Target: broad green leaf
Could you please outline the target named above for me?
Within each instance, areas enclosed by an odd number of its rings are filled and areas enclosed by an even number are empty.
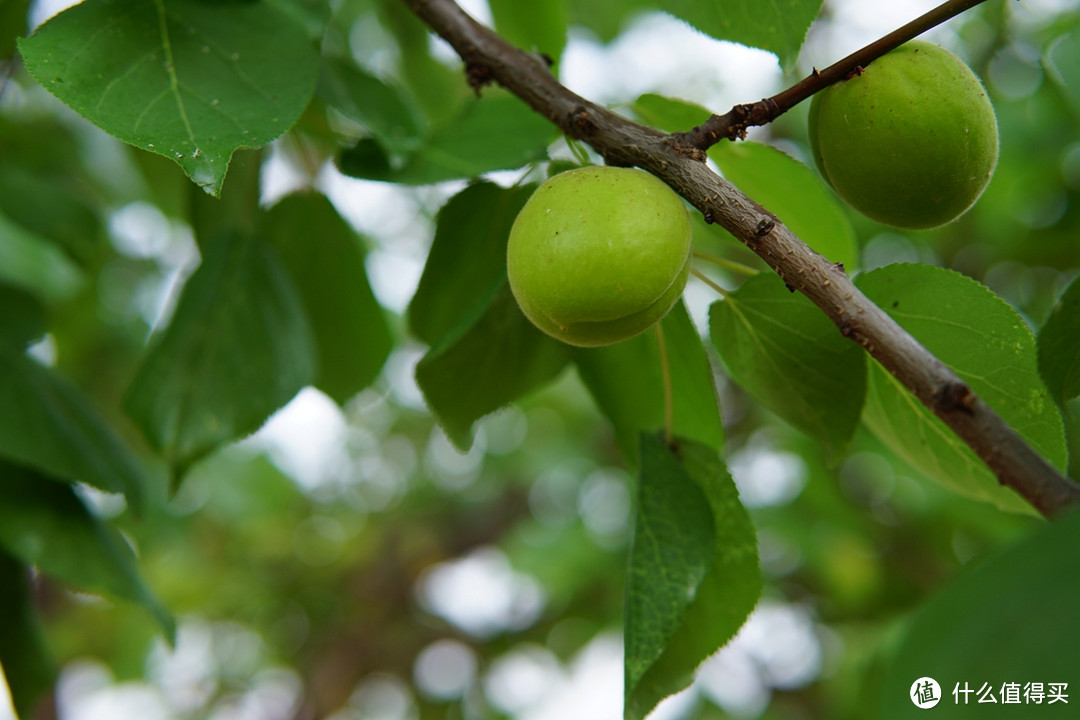
[[[1038,335],[1039,370],[1052,395],[1061,404],[1080,395],[1080,279],[1074,280],[1055,306],[1050,316]]]
[[[570,347],[542,333],[521,312],[505,279],[490,286],[484,298],[418,362],[416,369],[416,380],[428,403],[447,435],[458,448],[466,450],[472,445],[471,426],[475,421],[554,379],[568,362],[571,354]]]
[[[235,234],[221,234],[208,246],[202,264],[185,285],[170,325],[156,337],[125,398],[126,409],[156,448],[182,472],[190,463],[219,446],[253,432],[272,414],[317,377],[318,363],[312,335],[299,294],[272,247],[266,242]]]
[[[737,490],[715,448],[677,437],[672,447],[666,447],[660,434],[642,434],[641,442],[639,501],[629,569],[624,636],[625,656],[624,717],[634,720],[642,719],[665,697],[688,686],[698,665],[735,635],[756,604],[762,588],[755,529],[738,498]]]
[[[647,93],[638,97],[631,106],[634,112],[643,122],[666,132],[678,132],[687,131],[705,122],[712,114],[709,110],[698,104],[678,99],[670,98],[651,93]]]
[[[216,195],[220,190],[231,156],[240,147],[260,147],[281,135],[296,122],[315,90],[319,59],[302,26],[275,6],[264,2],[201,2],[197,0],[87,0],[48,20],[29,38],[18,43],[27,67],[38,82],[85,118],[127,143],[174,159],[197,185]]]
[[[638,441],[641,432],[663,429],[665,421],[664,383],[658,334],[650,330],[635,337],[604,347],[577,350],[574,355],[578,372],[600,409],[613,425],[617,439],[625,457],[632,461],[639,456]],[[723,446],[723,432],[711,366],[700,337],[689,316],[684,304],[680,301],[660,323],[668,358],[672,388],[672,432],[718,450]]]
[[[326,0],[265,0],[270,4],[276,7],[285,15],[290,17],[298,26],[303,28],[310,40],[317,43],[322,40],[331,12],[330,3]]]
[[[510,42],[528,51],[543,54],[557,62],[566,44],[567,32],[566,8],[564,0],[534,0],[530,2],[520,2],[516,0],[490,0],[489,3],[497,32]]]
[[[141,508],[148,482],[145,472],[132,452],[78,390],[53,372],[28,357],[18,348],[0,344],[0,456],[65,481],[85,483],[109,492],[123,493],[136,509]]]
[[[625,685],[627,697],[631,697],[641,678],[662,654],[669,640],[678,629],[711,564],[716,530],[708,499],[704,492],[688,474],[676,455],[664,445],[662,436],[643,434],[640,445],[641,452],[637,510],[629,566],[625,623]]]
[[[417,113],[404,93],[376,77],[349,60],[337,58],[324,59],[319,82],[319,93],[331,105],[353,120],[362,124],[377,138],[386,150],[397,153],[406,153],[419,148],[423,132]]]
[[[674,0],[659,4],[635,0],[576,0],[568,5],[572,21],[598,33],[605,42],[613,39],[634,16],[649,10],[662,10],[683,20],[711,37],[767,50],[777,55],[784,69],[792,68],[811,24],[820,11],[822,0],[772,0],[763,3],[758,0]]]
[[[567,3],[567,11],[571,22],[586,28],[597,35],[603,42],[610,42],[628,25],[631,19],[655,6],[646,0],[575,0]]]
[[[93,514],[71,486],[51,481],[35,472],[15,465],[0,462],[0,544],[11,555],[77,589],[103,593],[135,602],[152,613],[172,642],[175,636],[175,621],[144,584],[139,574],[134,553],[120,533]]]
[[[384,311],[377,303],[367,278],[361,241],[323,195],[294,195],[284,199],[261,218],[261,233],[273,244],[300,295],[314,338],[319,363],[314,385],[341,404],[373,382],[394,345]]]
[[[520,168],[545,156],[547,146],[557,133],[549,121],[533,111],[523,101],[502,92],[486,91],[483,97],[469,102],[460,116],[435,128],[419,149],[405,161],[404,166],[380,170],[371,165],[370,148],[361,145],[363,156],[358,157],[354,151],[345,150],[339,161],[342,172],[362,178],[387,181],[410,185],[421,185],[456,179],[476,177],[488,172]]]
[[[856,281],[865,294],[954,372],[1035,449],[1060,470],[1065,468],[1067,456],[1062,417],[1038,375],[1035,339],[1018,313],[984,286],[956,272],[925,265],[891,265],[859,276]],[[864,421],[880,440],[916,469],[962,495],[989,502],[1009,511],[1033,512],[1029,505],[1010,489],[1003,487],[966,444],[874,361],[869,370]]]
[[[6,344],[18,350],[25,348],[29,343],[41,337],[45,331],[45,310],[39,300],[29,293],[21,289],[0,281],[0,345]]]
[[[709,156],[719,167],[723,175],[747,195],[767,208],[810,247],[831,261],[841,263],[849,271],[857,268],[859,254],[854,231],[846,215],[833,194],[810,168],[771,146],[753,142],[725,143],[710,148]]]
[[[85,268],[95,257],[106,254],[107,249],[100,219],[79,191],[86,188],[72,177],[34,170],[6,162],[0,166],[0,213],[38,238],[50,241],[66,252],[70,259]]]
[[[0,668],[10,692],[13,706],[18,717],[32,718],[36,707],[57,680],[58,669],[46,644],[44,632],[35,609],[31,583],[31,568],[0,549],[0,611]]]
[[[754,142],[723,143],[714,146],[708,153],[725,177],[746,194],[778,216],[797,236],[822,255],[850,270],[856,269],[859,255],[855,234],[847,216],[832,192],[812,170],[774,147]],[[704,122],[710,115],[708,110],[692,103],[651,94],[639,96],[633,105],[634,111],[644,122],[668,132],[686,131]]]
[[[56,301],[70,298],[84,283],[84,275],[60,247],[14,223],[0,212],[0,280],[23,288],[48,301]]]
[[[1056,83],[1075,113],[1080,116],[1080,30],[1073,31],[1060,36],[1050,43],[1043,57],[1043,63],[1049,75]]]
[[[975,563],[920,608],[903,631],[895,650],[882,665],[887,669],[879,684],[874,711],[866,716],[891,720],[915,717],[911,694],[913,681],[923,677],[932,677],[941,685],[941,702],[931,711],[934,717],[965,719],[1033,717],[1057,720],[1076,717],[1076,670],[1080,665],[1080,626],[1076,622],[1076,598],[1080,596],[1080,514],[1075,513],[1036,528],[1028,537],[986,560]],[[1050,683],[1066,683],[1067,702],[1050,702]],[[1024,690],[1027,683],[1041,683],[1045,697],[1037,705]],[[1005,703],[1006,683],[1016,683],[1017,703]],[[979,703],[979,690],[988,684],[996,701]]]
[[[858,425],[864,399],[866,370],[863,351],[855,344],[844,338],[834,325],[805,296],[790,292],[781,279],[771,274],[761,274],[751,278],[735,291],[713,305],[710,312],[710,332],[712,340],[731,376],[761,403],[797,428],[819,441],[832,458],[837,458],[844,452]]]
[[[689,23],[702,32],[714,38],[770,51],[776,55],[785,69],[792,70],[809,28],[821,9],[822,0],[772,0],[765,2],[757,0],[669,0],[662,5],[662,9]]]
[[[506,249],[509,232],[517,214],[535,189],[535,185],[504,189],[492,183],[482,182],[470,186],[449,200],[437,215],[437,229],[421,279],[408,311],[409,324],[412,331],[427,344],[434,345],[482,300],[493,284],[506,277]]]

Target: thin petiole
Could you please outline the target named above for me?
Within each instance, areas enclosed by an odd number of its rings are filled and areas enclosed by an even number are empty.
[[[664,441],[666,446],[671,446],[673,435],[673,394],[670,365],[663,331],[659,322],[654,325],[657,336],[664,394]]]
[[[750,266],[718,256],[698,251],[694,251],[694,257],[710,262],[733,272],[750,277],[756,275],[761,271]]]
[[[697,270],[692,268],[691,273],[713,289],[724,298],[728,297],[729,291],[725,289],[710,278],[704,274]]]

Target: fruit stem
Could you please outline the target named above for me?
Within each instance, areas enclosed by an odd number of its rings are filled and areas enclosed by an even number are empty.
[[[673,435],[673,393],[670,366],[664,334],[659,321],[654,326],[658,342],[664,397],[664,441],[666,446],[671,446]]]
[[[697,251],[693,252],[694,257],[713,263],[719,266],[744,276],[751,277],[759,274],[759,270],[748,265],[727,259],[719,256]]]

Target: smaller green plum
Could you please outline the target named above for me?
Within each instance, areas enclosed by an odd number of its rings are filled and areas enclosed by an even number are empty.
[[[513,293],[524,314],[542,331],[568,344],[586,347],[608,345],[636,335],[661,320],[679,299],[687,281],[691,257],[691,229],[689,213],[681,198],[659,179],[641,170],[593,165],[559,173],[541,185],[522,208],[511,229],[507,250],[508,279]]]
[[[903,229],[927,229],[954,221],[974,204],[989,182],[998,158],[998,130],[994,110],[980,80],[965,63],[946,49],[916,39],[882,56],[852,77],[834,84],[815,95],[809,111],[809,138],[816,165],[827,181],[848,204],[874,220]]]

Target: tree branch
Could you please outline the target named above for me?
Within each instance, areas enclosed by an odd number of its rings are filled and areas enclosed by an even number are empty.
[[[1080,487],[1052,467],[942,363],[857,289],[845,271],[802,243],[779,219],[707,167],[704,151],[678,138],[630,121],[571,92],[553,77],[543,59],[517,48],[464,13],[453,0],[404,0],[409,7],[455,49],[464,61],[470,80],[497,81],[571,136],[590,144],[609,164],[641,167],[664,180],[693,206],[734,235],[767,262],[790,287],[807,295],[837,326],[843,335],[858,343],[952,429],[985,462],[1003,484],[1015,490],[1048,518],[1080,502]],[[965,3],[947,2],[955,8]]]
[[[765,125],[824,88],[849,76],[859,68],[868,66],[872,61],[932,28],[987,0],[948,0],[907,24],[858,50],[823,70],[814,72],[799,82],[773,96],[754,103],[737,105],[723,115],[714,115],[703,124],[685,133],[676,133],[692,146],[704,151],[724,138],[731,140],[743,139],[749,127]]]

